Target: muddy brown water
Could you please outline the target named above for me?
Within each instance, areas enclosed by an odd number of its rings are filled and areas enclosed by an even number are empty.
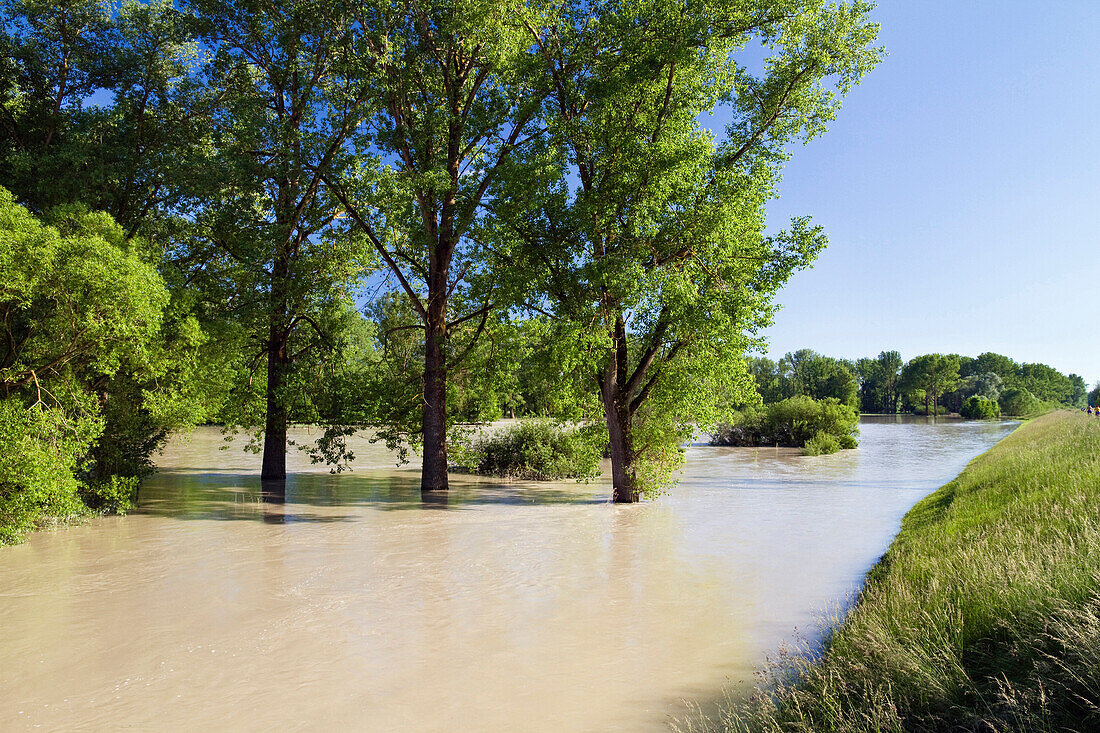
[[[455,474],[447,503],[422,504],[415,471],[394,468],[390,454],[361,440],[357,470],[334,476],[296,454],[284,505],[261,502],[257,457],[225,444],[215,428],[174,439],[160,460],[161,471],[144,484],[137,513],[36,534],[23,545],[0,549],[0,730],[82,730],[657,731],[686,713],[685,701],[707,707],[728,688],[744,687],[768,654],[797,634],[813,639],[820,621],[846,600],[895,533],[905,510],[1010,431],[1013,424],[864,418],[861,448],[815,459],[782,449],[689,448],[681,482],[669,495],[634,506],[610,506],[606,482],[504,483]]]

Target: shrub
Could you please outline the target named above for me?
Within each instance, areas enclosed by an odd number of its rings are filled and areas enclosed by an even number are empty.
[[[802,447],[821,433],[828,434],[836,441],[838,448],[855,448],[858,431],[858,414],[853,407],[843,404],[833,397],[818,400],[805,396],[797,396],[759,408],[752,408],[736,413],[731,423],[719,426],[712,435],[711,444],[745,446],[778,445],[793,447]]]
[[[965,400],[960,409],[960,414],[964,417],[970,419],[997,419],[1000,415],[1000,408],[997,402],[984,396],[974,395]]]
[[[135,507],[139,487],[141,479],[135,476],[125,476],[111,475],[106,479],[80,488],[79,495],[86,505],[95,510],[123,515]]]
[[[102,429],[102,423],[96,419],[65,414],[59,409],[48,409],[39,404],[27,408],[18,398],[0,399],[0,487],[0,545],[20,541],[26,531],[34,529],[52,518],[62,518],[81,514],[86,511],[78,496],[81,485],[76,476],[83,466],[83,456]]]
[[[815,456],[825,454],[832,454],[838,452],[841,448],[841,442],[833,435],[824,431],[820,431],[806,442],[802,448],[802,454],[808,456]]]
[[[1012,416],[1021,416],[1033,413],[1040,409],[1042,403],[1027,390],[1020,387],[1003,391],[1000,398],[1000,406],[1002,414]]]
[[[568,478],[590,478],[599,475],[599,465],[607,440],[604,427],[598,424],[572,428],[550,421],[538,420],[527,420],[476,439],[459,450],[476,473],[518,479],[549,480]]]

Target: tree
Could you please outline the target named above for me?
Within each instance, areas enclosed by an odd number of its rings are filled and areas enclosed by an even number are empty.
[[[972,395],[965,400],[960,410],[960,414],[964,417],[970,419],[995,419],[1000,416],[1000,409],[999,405],[996,401],[980,395]]]
[[[909,391],[922,391],[927,414],[934,415],[938,413],[939,398],[943,393],[952,389],[959,379],[959,360],[957,356],[934,353],[916,357],[906,364],[902,371],[901,379],[902,389]]]
[[[809,349],[802,349],[784,356],[779,365],[789,385],[787,389],[791,396],[804,395],[817,399],[834,398],[844,404],[854,407],[858,407],[858,397],[859,383],[853,372],[855,366],[833,358],[824,356]]]
[[[219,162],[216,176],[212,170],[205,201],[197,220],[202,237],[193,242],[189,258],[210,299],[241,328],[245,353],[234,398],[222,417],[247,427],[263,427],[262,479],[279,480],[286,476],[287,425],[295,403],[308,398],[310,360],[340,354],[339,337],[347,325],[352,289],[371,263],[360,257],[359,240],[341,229],[341,212],[325,183],[334,170],[345,168],[350,137],[367,116],[370,84],[361,64],[378,50],[366,36],[353,3],[328,0],[282,0],[272,3],[249,0],[192,0],[188,5],[199,21],[203,41],[213,54],[208,82],[221,96],[214,120],[214,140]],[[252,377],[261,368],[267,376],[261,384]]]
[[[1031,363],[1020,364],[1018,386],[1026,389],[1039,400],[1075,406],[1075,399],[1079,390],[1083,390],[1084,386],[1083,379],[1079,385],[1073,380],[1055,369],[1045,364]]]
[[[780,367],[777,363],[764,357],[750,357],[746,360],[749,372],[752,376],[761,400],[766,404],[774,403],[793,395],[787,393],[787,384]]]
[[[365,7],[356,22],[367,32],[371,45],[366,71],[379,107],[354,141],[360,164],[347,175],[327,177],[360,232],[365,234],[408,303],[413,319],[398,326],[422,334],[422,378],[415,391],[415,403],[393,406],[386,421],[390,438],[420,442],[423,454],[421,487],[425,493],[447,490],[448,377],[470,355],[489,326],[491,313],[509,302],[505,262],[491,260],[479,226],[491,186],[505,173],[509,159],[534,131],[535,119],[546,91],[527,30],[541,33],[551,6],[535,2],[517,6],[493,0],[477,3],[440,0],[432,2]]]
[[[162,367],[159,343],[163,312],[169,297],[162,279],[142,255],[139,242],[125,239],[122,229],[106,215],[64,210],[53,214],[59,227],[44,225],[25,208],[16,204],[11,193],[0,187],[0,443],[6,447],[0,459],[0,541],[11,541],[42,514],[68,514],[79,510],[82,502],[95,503],[105,483],[113,494],[122,478],[126,496],[120,497],[124,507],[137,485],[133,475],[109,476],[91,460],[95,443],[105,428],[105,385],[119,373],[156,376]],[[164,419],[171,402],[162,391],[144,395],[143,409],[155,419]]]
[[[1013,416],[1024,416],[1036,412],[1041,406],[1040,401],[1025,388],[1010,388],[1003,391],[1000,398],[1000,405],[1002,414]]]
[[[991,352],[984,352],[969,363],[966,372],[960,371],[961,376],[967,376],[985,373],[995,373],[1006,387],[1016,387],[1019,374],[1019,365],[1009,357]]]
[[[1073,407],[1084,407],[1086,404],[1088,388],[1083,378],[1075,373],[1068,375],[1069,387],[1066,397],[1065,403]]]
[[[44,4],[36,0],[9,0],[3,4],[4,33],[0,40],[10,66],[7,86],[0,86],[0,179],[33,210],[41,213],[59,205],[81,203],[91,210],[108,212],[130,237],[140,232],[151,236],[150,228],[186,209],[208,147],[211,98],[200,82],[201,54],[192,29],[191,18],[167,0],[122,2],[112,13],[100,0],[69,0]]]
[[[88,471],[103,480],[112,475],[137,476],[152,470],[151,456],[173,428],[210,418],[225,389],[228,360],[210,337],[192,288],[176,268],[177,240],[193,220],[190,203],[209,142],[210,98],[198,80],[202,65],[190,18],[167,0],[146,3],[126,2],[112,8],[94,0],[45,3],[35,0],[11,0],[3,4],[3,32],[0,39],[7,67],[0,89],[0,176],[19,200],[64,231],[81,230],[90,210],[107,212],[122,228],[124,240],[163,276],[172,295],[160,331],[143,364],[118,370],[94,386],[104,426],[92,449]]]
[[[801,218],[786,232],[769,238],[762,232],[764,203],[774,192],[787,143],[819,134],[835,112],[837,101],[878,59],[865,3],[830,7],[818,2],[754,3],[732,8],[723,3],[688,4],[666,0],[657,3],[579,4],[567,7],[564,23],[550,32],[532,32],[527,41],[537,46],[553,86],[543,115],[550,132],[544,144],[537,140],[528,151],[529,174],[510,177],[510,195],[497,196],[494,210],[507,224],[536,284],[527,306],[554,319],[600,397],[609,434],[615,502],[635,502],[642,491],[660,487],[679,458],[678,445],[692,425],[714,422],[721,414],[720,400],[745,394],[748,387],[742,356],[758,329],[770,320],[773,295],[794,269],[806,266],[825,242],[821,232]],[[698,121],[698,115],[728,99],[735,119],[718,145]],[[772,53],[763,76],[756,78],[734,58],[752,38],[761,39]]]
[[[858,364],[862,376],[861,393],[864,411],[872,412],[897,413],[898,385],[903,362],[898,351],[883,351],[874,359],[861,359]]]

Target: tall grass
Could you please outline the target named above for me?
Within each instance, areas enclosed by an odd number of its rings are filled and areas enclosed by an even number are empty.
[[[899,535],[870,574],[854,608],[830,637],[822,656],[798,655],[783,673],[773,673],[772,685],[749,700],[728,704],[718,721],[693,721],[687,728],[732,731],[1100,731],[1100,419],[1065,410],[1028,422],[985,454],[973,460],[960,476],[916,505],[905,518]]]

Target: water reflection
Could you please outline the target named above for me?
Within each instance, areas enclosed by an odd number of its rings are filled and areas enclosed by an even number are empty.
[[[682,699],[713,699],[728,681],[748,680],[766,651],[799,629],[813,628],[814,613],[845,598],[889,541],[906,509],[1010,429],[1010,424],[868,421],[859,450],[811,459],[785,449],[689,448],[682,482],[667,497],[634,506],[607,505],[607,483],[508,483],[455,474],[446,496],[421,495],[417,471],[399,468],[366,441],[355,449],[374,467],[332,476],[300,460],[278,487],[260,482],[256,457],[221,450],[217,431],[199,431],[164,455],[164,469],[144,484],[137,514],[36,536],[25,545],[0,550],[1,729],[221,728],[262,729],[285,724],[288,713],[304,730],[661,730]]]

